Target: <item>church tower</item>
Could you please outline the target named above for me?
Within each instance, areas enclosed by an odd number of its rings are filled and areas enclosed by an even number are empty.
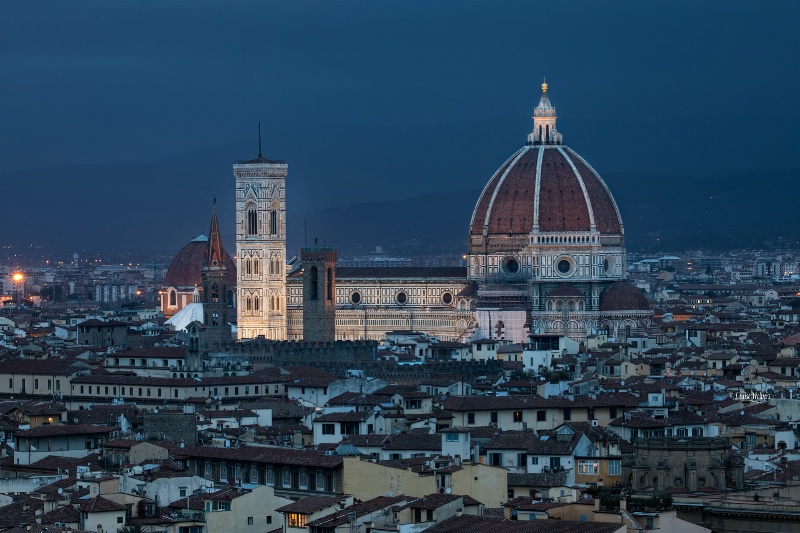
[[[337,254],[334,248],[303,248],[300,253],[303,266],[303,340],[315,342],[335,342],[336,295],[335,278],[335,270]]]
[[[215,208],[214,206],[207,248],[204,259],[202,275],[203,291],[202,291],[204,327],[202,337],[205,351],[218,351],[231,341],[231,332],[229,322],[228,286],[227,279],[227,256],[223,247]]]
[[[283,340],[287,339],[286,288],[286,229],[285,184],[288,166],[285,162],[265,159],[261,153],[259,132],[259,153],[257,158],[233,164],[233,171],[236,181],[236,205],[237,223],[236,252],[238,264],[237,273],[237,319],[239,340],[264,336],[270,339]]]

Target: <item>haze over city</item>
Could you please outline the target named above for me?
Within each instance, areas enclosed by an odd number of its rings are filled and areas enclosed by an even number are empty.
[[[117,3],[53,2],[7,4],[0,25],[0,67],[3,73],[0,172],[7,201],[0,217],[4,243],[18,248],[33,244],[68,253],[172,253],[205,229],[212,198],[216,195],[225,241],[233,241],[232,162],[257,155],[257,122],[262,121],[264,155],[289,162],[287,201],[290,246],[301,246],[305,233],[352,250],[428,238],[428,251],[461,252],[473,200],[495,168],[525,141],[543,77],[547,77],[566,144],[580,151],[616,191],[632,245],[656,246],[646,235],[676,227],[658,202],[667,195],[680,220],[702,217],[681,227],[676,246],[695,224],[713,231],[730,225],[719,220],[728,209],[714,206],[714,190],[743,207],[758,188],[757,216],[773,201],[783,208],[798,177],[798,68],[794,43],[800,7],[795,3],[709,2],[611,3],[473,2],[360,2]],[[748,229],[774,235],[776,225],[792,240],[791,218],[755,216]],[[421,199],[424,213],[415,216],[409,200]],[[697,178],[714,184],[698,196]],[[357,230],[366,226],[375,228],[361,239]],[[715,241],[734,246],[722,233]]]

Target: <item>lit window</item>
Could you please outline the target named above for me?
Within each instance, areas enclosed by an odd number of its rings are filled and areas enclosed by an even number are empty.
[[[287,513],[288,527],[294,527],[301,528],[305,527],[306,521],[306,515],[297,513]]]
[[[578,474],[597,475],[599,472],[599,465],[598,461],[592,460],[579,460],[578,463]]]

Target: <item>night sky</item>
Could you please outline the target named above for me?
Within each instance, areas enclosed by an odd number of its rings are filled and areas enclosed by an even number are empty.
[[[232,162],[257,155],[257,121],[263,122],[265,157],[288,160],[289,215],[365,202],[413,198],[426,193],[481,189],[494,170],[524,142],[545,75],[565,142],[587,158],[600,173],[635,173],[705,178],[770,169],[800,168],[799,50],[800,2],[777,2],[417,1],[330,1],[252,2],[190,1],[85,2],[5,2],[0,10],[0,181],[3,185],[2,241],[18,245],[30,242],[83,250],[172,250],[207,228],[212,196],[218,195],[222,227],[232,236],[233,211]]]

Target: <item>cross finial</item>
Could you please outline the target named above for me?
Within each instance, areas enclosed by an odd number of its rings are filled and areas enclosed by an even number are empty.
[[[548,88],[548,85],[546,81],[546,77],[543,77],[543,82],[541,86],[543,94],[544,93],[546,93]]]

